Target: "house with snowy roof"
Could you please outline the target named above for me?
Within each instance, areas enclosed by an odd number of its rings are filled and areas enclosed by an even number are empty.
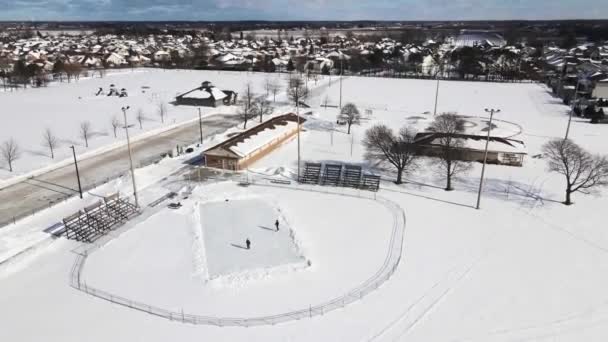
[[[222,90],[212,85],[210,81],[206,81],[201,84],[201,86],[177,96],[175,103],[178,105],[201,106],[210,107],[217,107],[223,105],[230,105],[236,103],[237,95],[234,91],[228,90]]]
[[[608,99],[608,78],[606,78],[606,79],[598,81],[595,86],[595,89],[593,90],[592,97],[599,99]]]

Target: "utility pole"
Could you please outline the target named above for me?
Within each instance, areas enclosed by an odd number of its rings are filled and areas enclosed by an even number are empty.
[[[202,109],[198,108],[199,122],[200,139],[200,143],[202,146],[203,142],[203,138],[202,121],[202,117],[201,110]]]
[[[132,179],[133,191],[135,203],[135,207],[139,208],[136,183],[134,170],[133,165],[131,148],[130,143],[130,139],[128,131],[127,114],[126,115],[127,110],[131,107],[127,106],[122,108],[124,119],[124,124],[125,128],[128,147],[128,151],[130,164],[130,168]]]
[[[490,135],[492,127],[493,115],[500,112],[500,109],[487,109],[486,107],[485,111],[489,113],[490,113],[490,118],[487,137],[485,148],[484,157],[479,187],[478,194],[476,209],[480,209],[480,201],[482,192],[485,169],[487,161],[488,149],[490,139]]]
[[[79,172],[76,155],[75,152],[75,147],[72,145],[70,148],[72,149],[76,173],[78,185],[79,193],[81,200],[83,197],[81,183],[80,179]]]
[[[301,156],[300,137],[300,126],[299,105],[299,91],[297,86],[295,90],[296,94],[296,104],[297,128],[297,148],[298,152],[297,161],[297,178],[299,183],[300,181],[300,167],[301,159],[300,161]]]
[[[436,87],[436,94],[435,98],[434,111],[433,115],[435,116],[437,112],[438,97],[439,89],[439,79],[437,76]]]
[[[341,51],[340,54],[340,94],[339,105],[340,111],[342,108],[342,87],[343,69],[343,57]]]
[[[570,110],[568,123],[566,132],[564,140],[567,140],[569,136],[569,134],[572,118],[574,110],[574,106],[576,105],[577,96],[579,88],[580,83],[580,79],[577,78],[577,84],[576,84],[574,97]]]

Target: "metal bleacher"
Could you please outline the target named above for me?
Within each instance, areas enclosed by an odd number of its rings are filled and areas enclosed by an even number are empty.
[[[306,163],[303,175],[300,179],[300,183],[305,184],[327,185],[334,186],[341,186],[373,191],[378,191],[380,183],[380,176],[364,174],[361,165],[324,164],[324,168],[321,163]],[[323,174],[320,173],[323,168]]]
[[[318,184],[319,182],[321,171],[322,164],[318,163],[306,163],[303,175],[300,180],[300,183],[307,184]]]
[[[123,223],[139,213],[138,208],[127,200],[119,197],[118,192],[101,200],[85,208],[70,216],[63,218],[63,223],[65,227],[65,235],[67,238],[83,242],[92,242],[116,228]]]
[[[342,165],[338,164],[326,164],[324,170],[322,182],[323,185],[339,186],[341,181],[342,169]]]
[[[370,175],[364,175],[361,184],[361,189],[373,191],[377,191],[379,190],[380,180],[380,176]]]
[[[345,187],[359,188],[361,183],[362,167],[355,165],[345,165],[345,169],[344,174],[342,185]]]

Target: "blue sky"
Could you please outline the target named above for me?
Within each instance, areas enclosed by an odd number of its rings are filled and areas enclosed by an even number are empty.
[[[247,20],[359,20],[363,19],[382,20],[459,20],[522,19],[608,19],[608,0],[392,0],[265,0],[0,0],[0,20]]]

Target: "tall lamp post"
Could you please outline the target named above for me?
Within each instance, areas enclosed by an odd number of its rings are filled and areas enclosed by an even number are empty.
[[[134,170],[133,166],[132,155],[128,130],[127,115],[127,110],[131,107],[127,106],[122,108],[124,119],[124,123],[127,141],[129,158],[130,164],[130,168],[132,179],[133,191],[135,203],[135,207],[139,208],[136,183]]]
[[[439,79],[440,78],[436,77],[437,78],[436,83],[436,93],[434,106],[434,110],[433,115],[435,116],[437,112],[438,97],[439,91]]]
[[[488,149],[490,139],[490,135],[492,127],[493,115],[500,112],[500,109],[487,109],[486,107],[485,111],[490,113],[490,118],[488,130],[487,138],[485,146],[484,158],[481,175],[479,186],[477,202],[476,209],[480,209],[480,203],[483,185],[485,171],[486,163],[487,163]]]
[[[340,111],[342,108],[342,87],[343,69],[343,56],[341,52],[340,53],[340,96],[339,103]]]
[[[201,110],[202,109],[198,108],[199,122],[200,139],[200,143],[202,146],[203,142],[203,138],[202,121],[202,117]]]
[[[81,183],[80,179],[79,172],[76,155],[75,152],[75,147],[72,145],[70,148],[72,149],[76,173],[78,185],[79,193],[81,200],[83,197]]]
[[[575,89],[575,92],[571,107],[570,109],[569,118],[564,140],[568,140],[569,134],[574,108],[576,105],[577,97],[580,84],[580,78],[577,77],[577,81]]]

